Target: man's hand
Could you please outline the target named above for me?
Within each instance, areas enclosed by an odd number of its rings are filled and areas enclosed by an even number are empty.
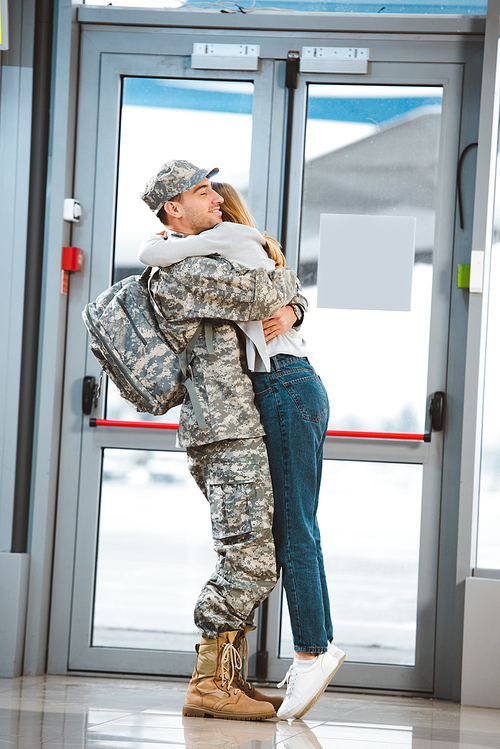
[[[291,329],[297,319],[294,310],[289,306],[285,306],[271,317],[267,318],[262,321],[264,334],[266,342],[268,342],[277,336]]]

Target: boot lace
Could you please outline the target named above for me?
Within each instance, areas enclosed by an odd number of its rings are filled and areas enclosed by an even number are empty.
[[[222,686],[227,688],[229,690],[234,680],[239,674],[242,664],[241,656],[239,652],[232,643],[226,642],[223,647],[221,657],[221,671],[220,675]],[[235,689],[235,694],[241,690]]]

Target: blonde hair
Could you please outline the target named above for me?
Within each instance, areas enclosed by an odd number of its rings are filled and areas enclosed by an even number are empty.
[[[212,182],[212,188],[225,200],[221,206],[222,217],[223,221],[242,224],[256,228],[256,224],[243,199],[236,189],[227,183]],[[268,236],[263,232],[266,242],[266,249],[270,257],[275,263],[276,267],[283,267],[287,264],[278,241],[272,237]]]

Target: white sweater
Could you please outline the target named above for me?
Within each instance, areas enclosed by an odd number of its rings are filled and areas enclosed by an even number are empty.
[[[257,229],[245,225],[228,222],[222,222],[211,229],[196,235],[181,235],[169,234],[168,238],[161,235],[154,235],[146,238],[140,245],[138,256],[140,262],[152,266],[166,267],[190,257],[218,254],[251,269],[262,268],[273,271],[275,264],[265,250],[266,240]],[[297,330],[293,329],[277,336],[266,345],[261,321],[250,321],[238,323],[247,338],[247,361],[249,369],[256,372],[270,371],[270,357],[279,353],[302,357],[308,354],[306,344]]]

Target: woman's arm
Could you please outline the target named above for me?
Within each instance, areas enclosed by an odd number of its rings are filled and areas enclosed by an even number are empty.
[[[138,255],[139,261],[149,266],[168,267],[190,257],[218,254],[229,258],[234,257],[238,248],[234,245],[244,239],[253,238],[265,242],[257,230],[243,225],[226,222],[217,225],[213,228],[196,235],[189,235],[183,238],[167,239],[162,236],[156,235],[146,238],[141,244]]]
[[[141,242],[138,253],[138,260],[148,266],[162,266],[167,256],[166,233],[165,236],[158,234],[147,237]]]
[[[184,238],[168,239],[167,236],[156,235],[146,238],[140,245],[138,256],[139,261],[149,266],[168,267],[189,257],[210,255],[217,252],[214,242],[204,236],[208,232],[198,235],[191,235]]]

